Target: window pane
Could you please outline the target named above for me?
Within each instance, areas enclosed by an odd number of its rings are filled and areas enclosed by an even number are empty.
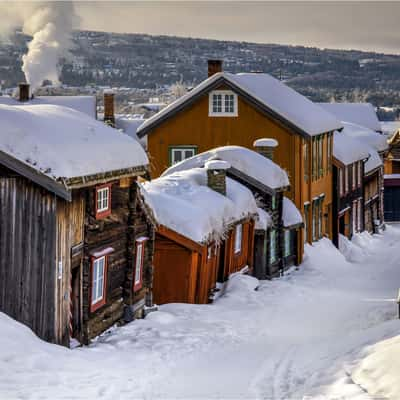
[[[184,159],[186,159],[192,157],[194,154],[194,150],[192,149],[187,149],[186,151],[185,149],[184,155]]]
[[[213,97],[213,112],[218,112],[218,113],[222,112],[222,95],[220,94],[214,94]]]
[[[176,163],[182,161],[182,151],[177,149],[174,149],[172,155],[173,153],[173,163]]]
[[[225,112],[228,113],[233,113],[234,111],[234,95],[232,94],[226,94],[225,97]]]

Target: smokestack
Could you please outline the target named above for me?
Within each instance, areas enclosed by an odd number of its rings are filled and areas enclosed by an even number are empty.
[[[256,152],[271,160],[273,160],[273,156],[275,148],[279,145],[278,141],[272,138],[261,138],[263,139],[259,139],[254,142],[253,147],[255,147]]]
[[[104,95],[104,122],[108,125],[115,127],[115,123],[114,104],[114,94],[111,92],[106,92],[105,90]]]
[[[226,194],[226,170],[230,168],[230,164],[228,162],[220,160],[210,160],[205,163],[205,167],[207,171],[207,183],[208,187],[221,194],[225,196]]]
[[[20,83],[19,86],[19,100],[20,102],[24,102],[29,101],[30,85],[27,83]]]
[[[208,61],[208,77],[209,77],[215,74],[215,73],[222,72],[222,68],[223,62],[222,60],[215,59],[211,59],[209,60]]]

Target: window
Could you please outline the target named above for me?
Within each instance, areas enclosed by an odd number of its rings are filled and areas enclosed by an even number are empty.
[[[237,225],[235,229],[235,235],[234,248],[235,254],[240,253],[242,249],[242,243],[243,225],[241,224],[239,225]]]
[[[356,163],[354,164],[352,164],[352,189],[354,190],[356,188],[357,184],[357,173],[356,168],[358,164]]]
[[[271,198],[271,209],[272,211],[276,210],[277,205],[276,196],[273,195]]]
[[[212,257],[212,246],[210,246],[212,245],[208,246],[207,251],[207,260],[210,260]]]
[[[291,231],[289,230],[285,230],[284,233],[284,257],[287,257],[291,255]]]
[[[309,204],[304,204],[304,241],[305,243],[308,241],[309,229]]]
[[[237,116],[238,114],[237,96],[233,91],[229,91],[217,90],[219,91],[214,91],[210,93],[209,98],[209,116]]]
[[[362,184],[362,176],[363,164],[364,163],[360,162],[358,164],[358,185],[361,186]]]
[[[342,197],[344,193],[343,192],[343,170],[341,167],[338,171],[339,179],[339,193],[340,197]]]
[[[270,262],[271,264],[275,262],[276,260],[276,230],[272,230],[270,233]]]
[[[304,174],[304,178],[305,182],[308,182],[309,176],[309,167],[308,148],[308,144],[306,141],[303,145],[303,152]]]
[[[349,190],[349,173],[347,165],[345,168],[345,186],[344,191],[346,194]]]
[[[101,257],[92,259],[92,282],[91,305],[91,310],[92,312],[96,310],[105,304],[106,269],[107,263],[107,256],[103,256]]]
[[[353,201],[352,208],[352,234],[355,234],[357,230],[357,201]]]
[[[361,232],[362,228],[362,201],[363,200],[359,199],[357,205],[358,210],[357,211],[358,220],[357,223],[358,226],[357,227],[359,232]]]
[[[197,151],[197,147],[195,146],[180,146],[178,147],[171,147],[170,150],[170,165],[173,165],[177,163],[193,156],[196,155]]]
[[[140,290],[142,288],[143,276],[143,271],[145,248],[145,244],[148,239],[147,237],[141,237],[143,238],[139,238],[136,242],[135,260],[134,283],[134,291]]]
[[[322,237],[322,233],[323,215],[323,199],[320,199],[319,203],[318,201],[318,239],[321,239]]]
[[[331,170],[332,163],[331,146],[331,134],[328,134],[327,137],[327,171],[330,172]]]
[[[318,177],[322,177],[323,175],[323,136],[320,136],[318,139]]]
[[[96,187],[95,210],[96,208],[96,218],[102,218],[107,216],[111,214],[111,184],[106,184],[108,185],[104,185]]]

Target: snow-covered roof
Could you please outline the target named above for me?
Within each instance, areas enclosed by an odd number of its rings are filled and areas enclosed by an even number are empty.
[[[300,212],[292,201],[286,197],[283,197],[283,207],[282,214],[283,226],[286,228],[293,226],[299,225],[303,223],[303,219],[301,214]]]
[[[246,175],[251,177],[266,186],[272,189],[277,189],[289,186],[289,182],[287,174],[281,167],[269,159],[249,149],[239,146],[224,146],[204,152],[182,161],[174,165],[165,171],[162,176],[170,175],[175,172],[203,166],[207,160],[216,159],[227,161],[232,167]]]
[[[0,104],[7,105],[21,106],[32,105],[40,105],[49,104],[72,108],[77,111],[84,113],[93,118],[96,119],[96,96],[38,96],[26,102],[21,102],[16,99],[12,97],[6,96],[0,96]]]
[[[202,82],[189,92],[170,104],[150,118],[142,125],[138,128],[138,133],[153,125],[153,124],[169,114],[180,108],[184,103],[201,94],[207,91],[208,87],[221,80],[221,83],[225,82],[233,88],[244,92],[271,112],[279,116],[290,123],[294,127],[306,135],[312,136],[342,128],[342,125],[338,119],[318,105],[314,103],[282,82],[267,74],[261,73],[248,73],[234,74],[226,72],[221,72],[213,75]]]
[[[52,179],[57,180],[62,180],[148,165],[148,159],[145,152],[138,142],[101,122],[73,109],[54,105],[36,105],[12,106],[0,105],[0,150],[10,156]]]
[[[265,230],[272,225],[272,219],[269,213],[264,210],[265,209],[259,208],[257,210],[258,215],[258,219],[256,220],[255,227],[256,230]]]
[[[400,128],[400,121],[381,121],[380,123],[381,125],[381,129],[383,134],[386,135],[389,140]]]
[[[368,147],[358,140],[352,137],[347,135],[340,132],[335,132],[334,137],[333,156],[338,160],[345,165],[348,165],[361,160],[365,159],[369,157],[369,151]]]
[[[336,116],[339,120],[348,122],[363,126],[374,131],[381,131],[381,125],[378,119],[375,109],[372,104],[368,103],[319,103],[325,110],[331,113]]]
[[[370,156],[368,160],[365,164],[365,173],[367,174],[371,172],[377,168],[382,166],[383,164],[381,157],[375,149],[371,147],[369,147],[369,152]]]
[[[179,172],[152,180],[141,185],[141,191],[146,203],[152,209],[156,222],[198,243],[205,243],[211,240],[221,239],[228,229],[229,225],[244,218],[257,214],[257,206],[250,189],[227,177],[226,184],[227,192],[225,196],[215,191],[207,186],[207,174],[205,168],[196,168]]]
[[[355,124],[347,122],[343,122],[344,127],[341,133],[354,138],[361,141],[362,143],[367,144],[372,147],[379,152],[384,151],[388,149],[387,137],[386,136],[368,128]]]

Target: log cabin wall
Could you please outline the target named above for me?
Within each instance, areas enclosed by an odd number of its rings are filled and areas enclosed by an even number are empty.
[[[72,260],[72,248],[83,243],[85,204],[84,191],[73,191],[72,202],[67,202],[61,199],[57,199],[57,238],[56,261],[57,268],[56,291],[56,322],[57,342],[69,346],[70,333],[70,317],[71,275],[72,266],[79,268],[78,274],[82,275],[82,270],[81,266],[82,260],[82,253],[74,255],[74,260]],[[79,310],[79,315],[82,316],[82,310]],[[82,292],[78,295],[82,298]]]
[[[151,266],[153,253],[152,248],[154,240],[151,226],[147,221],[137,199],[138,193],[136,180],[122,180],[112,182],[111,193],[111,214],[101,219],[96,219],[95,202],[95,187],[85,189],[86,206],[85,217],[83,285],[83,321],[84,339],[86,343],[121,319],[124,315],[128,321],[133,318],[142,316],[147,288],[146,284],[152,277]],[[94,253],[108,248],[113,248],[112,252],[107,255],[106,298],[105,304],[95,311],[91,311],[91,258]],[[134,265],[136,256],[136,239],[144,237],[149,238],[145,243],[143,277],[143,284],[141,289],[133,294]],[[130,308],[124,310],[126,304]]]
[[[56,241],[56,211],[57,203],[55,195],[50,193],[28,180],[2,167],[0,174],[0,310],[31,328],[38,336],[47,341],[59,343],[55,327],[55,319]]]

